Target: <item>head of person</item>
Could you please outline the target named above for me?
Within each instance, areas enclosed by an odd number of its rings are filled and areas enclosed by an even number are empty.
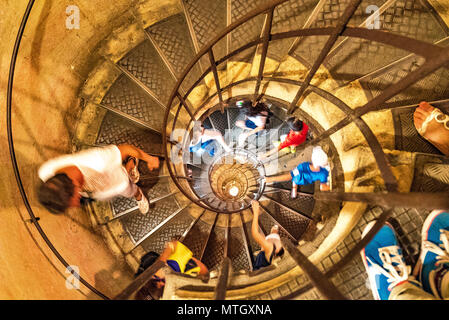
[[[165,278],[161,278],[155,275],[153,275],[147,283],[139,292],[139,296],[143,297],[148,294],[154,300],[160,299],[162,297],[163,291],[165,284]],[[154,264],[160,255],[154,251],[150,251],[143,256],[140,263],[139,267],[135,275],[136,278],[142,273],[149,267]]]
[[[271,229],[270,234],[266,236],[266,240],[274,244],[276,248],[275,256],[277,256],[282,257],[284,253],[284,249],[279,235],[279,227],[278,225],[274,225]]]
[[[66,211],[69,207],[79,206],[80,202],[80,196],[78,191],[72,180],[64,173],[59,173],[54,176],[45,182],[40,184],[37,191],[37,194],[39,202],[52,213],[62,213]]]
[[[246,115],[249,116],[253,117],[259,115],[263,112],[268,112],[269,110],[267,106],[264,102],[259,101],[254,104],[249,104],[245,111]]]
[[[326,167],[328,164],[328,158],[326,154],[322,148],[319,146],[313,147],[311,161],[313,166],[316,167]]]
[[[286,121],[286,122],[290,129],[297,132],[302,131],[303,127],[303,121],[300,120],[295,117],[289,117]]]

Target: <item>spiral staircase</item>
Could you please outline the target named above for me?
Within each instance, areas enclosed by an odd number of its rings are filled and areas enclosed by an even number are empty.
[[[323,299],[328,297],[291,250],[271,267],[253,271],[254,255],[260,248],[250,236],[252,214],[249,201],[257,198],[261,204],[260,228],[266,235],[274,224],[280,225],[280,236],[290,242],[322,272],[345,297],[352,299],[372,299],[360,258],[346,255],[358,245],[364,225],[375,218],[390,219],[396,226],[410,263],[417,261],[420,228],[427,214],[449,190],[449,160],[419,135],[413,125],[413,111],[419,101],[426,100],[449,112],[449,57],[444,48],[449,44],[449,28],[427,1],[372,0],[368,1],[328,0],[251,1],[231,0],[180,0],[176,12],[152,24],[137,18],[117,31],[110,39],[126,39],[113,54],[106,52],[99,64],[92,69],[79,95],[83,101],[80,123],[87,124],[89,129],[75,133],[73,144],[78,150],[100,145],[130,143],[162,159],[160,169],[151,172],[140,162],[140,185],[152,205],[148,215],[141,215],[134,200],[119,197],[108,203],[92,203],[87,207],[95,230],[101,234],[112,251],[135,272],[142,256],[149,251],[162,252],[166,241],[180,239],[213,273],[208,283],[175,273],[168,274],[164,299],[212,299],[226,260],[230,262],[231,270],[225,289],[227,299]],[[279,174],[310,158],[311,147],[318,144],[328,153],[331,167],[331,192],[320,192],[317,185],[301,186],[296,199],[290,199],[290,183],[262,184],[259,176]],[[213,163],[195,162],[185,148],[195,120],[200,120],[208,128],[219,130],[231,144],[233,152],[215,157]],[[262,98],[273,113],[268,130],[256,137],[251,137],[241,150],[234,144],[241,131],[234,123],[243,116],[235,101]],[[257,160],[256,153],[271,149],[273,140],[288,131],[285,121],[292,113],[311,127],[307,142],[293,154],[284,152],[263,162]],[[371,5],[379,7],[380,30],[371,30],[366,8]],[[240,194],[229,197],[230,182],[238,187]],[[396,195],[398,191],[411,196],[404,200]],[[239,155],[247,160],[241,163],[234,158]],[[392,196],[379,200],[388,191]],[[227,155],[232,161],[223,163]],[[368,197],[357,198],[361,192]],[[178,155],[183,161],[173,161]]]

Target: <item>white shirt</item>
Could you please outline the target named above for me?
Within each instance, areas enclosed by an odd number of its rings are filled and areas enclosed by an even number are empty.
[[[121,153],[117,146],[113,145],[108,146],[93,148],[81,151],[73,154],[63,155],[47,161],[39,167],[38,174],[40,178],[44,182],[54,176],[57,171],[65,167],[72,166],[76,166],[81,172],[84,178],[83,191],[87,193],[91,197],[98,200],[108,200],[118,195],[122,194],[129,188],[130,182],[127,171],[122,164]]]

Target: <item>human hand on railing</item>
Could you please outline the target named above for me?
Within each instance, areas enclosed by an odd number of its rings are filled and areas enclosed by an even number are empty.
[[[151,171],[159,168],[160,164],[159,158],[157,157],[149,156],[151,157],[146,160],[148,169]]]

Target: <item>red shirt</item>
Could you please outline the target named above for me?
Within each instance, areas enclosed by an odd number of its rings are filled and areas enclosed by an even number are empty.
[[[279,150],[291,146],[298,146],[303,143],[306,139],[308,130],[308,125],[305,123],[303,123],[303,127],[301,131],[297,132],[293,130],[291,130],[285,139],[279,146]]]

